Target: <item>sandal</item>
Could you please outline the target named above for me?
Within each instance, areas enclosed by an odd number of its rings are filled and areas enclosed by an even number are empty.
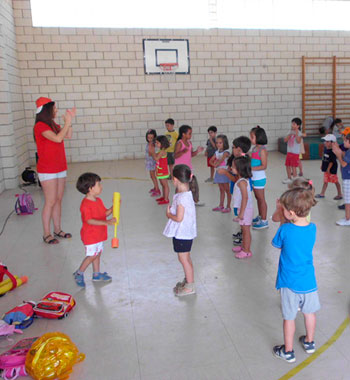
[[[250,252],[246,252],[242,250],[240,252],[236,253],[235,258],[240,259],[248,258],[252,256],[252,253]]]
[[[316,197],[315,198],[321,199],[322,197],[322,199],[326,197],[324,196],[326,195],[318,194],[314,196]]]
[[[336,196],[332,199],[336,200],[340,200],[344,198],[343,197],[339,195]]]
[[[68,233],[64,233],[61,229],[58,233],[54,232],[54,236],[56,237],[63,238],[67,239],[72,237],[72,234]]]
[[[54,239],[50,233],[49,235],[48,235],[45,237],[43,237],[43,241],[47,244],[58,244],[59,242],[55,237]]]

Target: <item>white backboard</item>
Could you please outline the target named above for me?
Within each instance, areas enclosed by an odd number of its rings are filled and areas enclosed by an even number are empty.
[[[144,39],[143,42],[145,74],[161,74],[160,64],[167,63],[176,63],[178,67],[175,74],[190,74],[189,41],[185,39]]]

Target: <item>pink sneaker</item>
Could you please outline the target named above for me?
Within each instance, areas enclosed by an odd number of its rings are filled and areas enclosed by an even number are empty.
[[[224,211],[224,207],[220,206],[213,208],[212,211],[218,211],[222,212],[223,209]]]
[[[236,253],[235,258],[240,259],[248,258],[252,256],[252,253],[250,252],[246,252],[242,250],[240,252]]]
[[[220,211],[223,213],[230,213],[231,211],[231,209],[229,208],[224,208]]]
[[[151,193],[155,191],[155,188],[153,188],[149,190],[149,193]]]
[[[151,197],[155,197],[160,195],[161,194],[160,190],[156,191],[155,189],[151,194]]]
[[[232,251],[236,253],[240,252],[242,249],[242,247],[240,246],[236,246],[232,248]]]

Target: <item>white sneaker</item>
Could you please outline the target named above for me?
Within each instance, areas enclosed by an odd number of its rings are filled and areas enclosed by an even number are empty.
[[[292,183],[292,179],[288,178],[282,181],[283,184],[288,184]]]
[[[344,218],[345,219],[341,219],[336,222],[337,225],[342,226],[350,226],[350,219],[348,220]]]
[[[196,204],[195,202],[195,206],[200,207],[205,205],[205,203],[200,201],[199,200]]]

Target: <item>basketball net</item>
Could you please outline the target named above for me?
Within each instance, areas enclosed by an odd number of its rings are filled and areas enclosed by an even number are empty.
[[[176,63],[163,63],[159,65],[161,80],[164,81],[175,81],[176,76],[176,72],[178,68],[179,65]]]

